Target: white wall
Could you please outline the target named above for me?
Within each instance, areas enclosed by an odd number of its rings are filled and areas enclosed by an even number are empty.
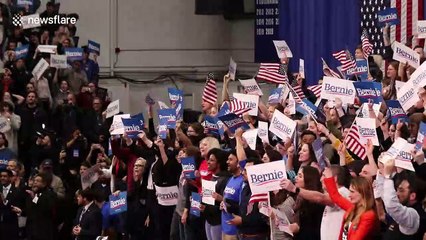
[[[80,43],[84,44],[89,39],[97,41],[101,44],[101,55],[99,59],[101,70],[104,74],[109,73],[112,67],[116,74],[140,80],[149,80],[167,72],[180,74],[190,78],[202,78],[209,71],[226,71],[230,55],[238,62],[238,71],[249,75],[254,75],[256,67],[253,63],[254,57],[254,20],[227,21],[221,16],[194,15],[195,1],[191,0],[175,0],[171,1],[161,0],[89,0],[73,0],[71,1],[61,1],[61,12],[71,13],[76,12],[81,16],[77,26],[77,33],[80,37]],[[139,112],[145,96],[149,91],[153,97],[167,102],[167,87],[173,87],[173,83],[159,84],[128,85],[129,91],[120,89],[125,86],[116,80],[102,80],[102,86],[112,89],[114,100],[118,97],[127,99],[121,101],[121,105],[126,104],[123,108],[133,113]],[[178,81],[178,85],[187,93],[193,93],[194,97],[185,106],[200,110],[201,95],[204,84],[198,83]],[[113,52],[116,46],[122,51],[117,55]]]

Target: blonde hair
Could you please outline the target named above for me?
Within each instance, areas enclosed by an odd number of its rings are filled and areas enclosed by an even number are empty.
[[[358,225],[361,215],[366,212],[370,210],[374,210],[375,212],[375,204],[372,186],[370,182],[366,179],[362,177],[357,177],[351,180],[351,185],[356,191],[360,193],[361,197],[361,202],[354,206],[354,207],[348,215],[346,219],[345,220],[345,225],[349,225],[352,221],[352,225]]]
[[[206,137],[202,139],[200,143],[205,143],[203,142],[207,143],[208,147],[209,150],[215,148],[221,149],[219,148],[221,148],[219,143],[218,139],[217,139],[213,137]]]

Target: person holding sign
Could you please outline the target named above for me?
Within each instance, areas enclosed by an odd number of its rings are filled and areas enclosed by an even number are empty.
[[[221,239],[222,234],[221,221],[221,217],[220,204],[223,200],[223,192],[229,179],[231,175],[227,170],[228,164],[227,166],[228,153],[216,148],[212,148],[208,153],[208,170],[213,173],[212,181],[216,182],[215,191],[211,194],[215,201],[214,205],[205,204],[204,215],[206,219],[205,227],[206,231],[206,235],[208,240],[216,240]],[[203,197],[206,194],[203,190]]]
[[[375,239],[374,237],[379,226],[379,222],[375,210],[375,204],[372,186],[369,181],[361,177],[357,177],[351,180],[350,189],[349,200],[343,197],[340,194],[337,189],[335,180],[330,169],[326,168],[323,174],[325,178],[324,181],[327,191],[333,202],[346,211],[344,219],[343,219],[339,238],[351,240],[356,239]]]
[[[426,230],[426,214],[422,206],[422,202],[425,196],[425,192],[421,187],[424,183],[419,179],[417,177],[415,173],[405,170],[392,179],[392,177],[396,170],[394,159],[390,159],[385,163],[383,168],[378,171],[377,180],[378,187],[382,189],[382,199],[387,213],[391,217],[391,221],[387,223],[387,229],[383,236],[383,239],[402,239],[406,238],[415,239],[422,239],[423,235]],[[397,189],[397,192],[394,187],[395,185]]]
[[[242,171],[244,183],[243,183],[239,201],[239,214],[232,214],[233,218],[227,222],[230,224],[237,226],[240,240],[257,240],[266,239],[270,230],[268,225],[269,219],[259,211],[259,203],[249,203],[252,196],[252,193],[250,189],[250,185],[248,183],[248,177],[246,169],[243,169]],[[259,158],[248,158],[246,161],[245,167],[256,165],[262,163]]]

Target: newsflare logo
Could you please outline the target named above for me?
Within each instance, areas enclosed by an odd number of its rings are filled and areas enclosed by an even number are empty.
[[[45,17],[41,18],[39,14],[35,14],[23,16],[19,14],[15,14],[12,18],[12,22],[14,26],[17,26],[25,28],[23,29],[37,27],[43,25],[62,25],[75,24],[78,20],[74,17],[72,17],[56,15],[53,17]]]

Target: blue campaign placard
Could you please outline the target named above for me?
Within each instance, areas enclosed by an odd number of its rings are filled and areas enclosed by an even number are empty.
[[[195,171],[196,169],[195,160],[193,156],[184,158],[181,159],[182,171],[186,179],[195,179]]]
[[[164,118],[159,120],[158,131],[159,133],[158,134],[160,138],[164,140],[165,139],[167,138],[167,132],[168,126],[167,128],[168,119],[166,118]]]
[[[111,195],[109,197],[110,211],[110,215],[113,215],[128,211],[127,210],[127,192],[119,192],[121,193],[117,196]]]
[[[90,40],[88,40],[88,48],[89,52],[91,52],[96,53],[99,57],[100,55],[100,44],[94,41]]]
[[[422,149],[423,143],[426,139],[425,140],[426,130],[426,123],[422,122],[421,122],[419,127],[419,131],[417,137],[415,148],[416,151],[418,151]]]
[[[206,115],[204,119],[205,119],[205,124],[204,128],[207,130],[207,134],[218,136],[220,135],[220,128],[218,123],[219,119],[216,117],[211,117],[213,116]]]
[[[390,25],[396,25],[400,23],[400,21],[398,17],[397,8],[387,8],[387,9],[380,11],[377,14],[377,18],[379,27],[384,27],[386,24],[387,23]]]
[[[167,119],[167,128],[171,129],[175,129],[176,127],[176,109],[172,108],[167,108],[169,109],[161,109],[157,110],[160,121],[163,119]]]
[[[143,121],[140,121],[142,120],[136,118],[132,118],[128,119],[122,118],[123,125],[126,133],[128,137],[133,139],[137,138],[137,136],[143,129],[144,128]]]
[[[220,116],[224,116],[231,113],[228,102],[225,102],[221,107],[219,111],[217,116],[220,117]]]
[[[356,60],[356,68],[348,70],[347,74],[350,75],[356,75],[357,78],[362,81],[366,81],[368,77],[368,64],[367,60],[363,59],[360,59]]]
[[[190,214],[191,214],[197,217],[200,217],[201,198],[201,195],[197,193],[193,192],[191,195],[191,201]]]
[[[175,88],[168,88],[168,92],[169,98],[171,104],[176,104],[178,102],[183,102],[183,91]]]
[[[408,118],[406,114],[399,101],[397,100],[389,100],[385,102],[388,108],[388,110],[392,119],[392,124],[397,124],[398,120],[401,119],[405,122],[408,122]]]
[[[235,114],[233,113],[231,113],[224,116],[220,116],[219,119],[224,123],[222,124],[226,125],[231,132],[231,133],[235,133],[236,129],[241,128],[245,129],[246,130],[250,128],[246,122]]]
[[[377,104],[383,101],[382,94],[382,87],[381,83],[377,82],[353,82],[354,86],[356,90],[357,95],[361,103],[368,103],[368,102],[370,98],[375,104]]]
[[[323,151],[323,147],[322,140],[319,138],[317,138],[312,144],[313,150],[314,148],[315,155],[317,159],[317,161],[321,171],[323,171],[327,166],[324,156]]]
[[[16,60],[21,59],[25,59],[27,56],[29,49],[29,44],[25,44],[27,45],[22,45],[22,46],[15,49],[15,52]]]
[[[316,118],[317,107],[311,102],[307,99],[303,99],[300,103],[297,103],[296,107],[296,111],[297,111],[303,114],[304,115],[310,115]]]
[[[83,49],[81,48],[65,48],[65,54],[67,57],[68,62],[79,61],[83,60]]]
[[[280,101],[281,96],[282,92],[282,88],[278,88],[271,90],[268,100],[268,103],[271,104],[278,104]]]

